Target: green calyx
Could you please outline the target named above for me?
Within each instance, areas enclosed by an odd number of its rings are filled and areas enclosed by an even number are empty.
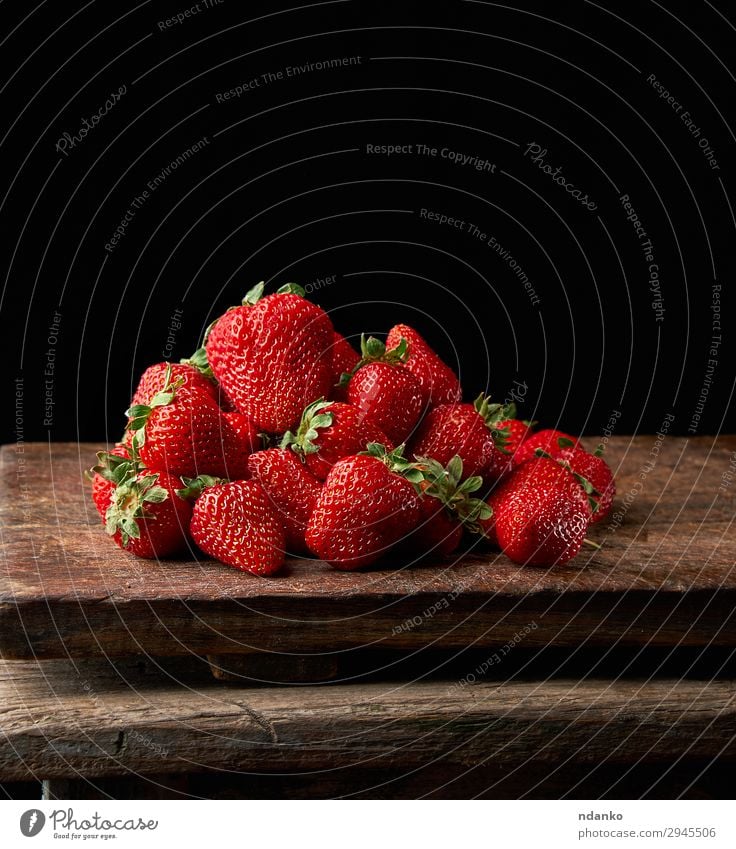
[[[196,368],[207,378],[214,379],[214,375],[208,361],[206,350],[204,346],[213,322],[205,332],[205,337],[203,341],[202,347],[198,348],[189,358],[180,359],[180,364],[190,365]]]
[[[305,289],[298,284],[294,283],[288,283],[283,285],[277,289],[277,294],[294,294],[300,297],[305,297],[306,293]]]
[[[165,501],[169,496],[167,490],[157,484],[159,474],[153,473],[142,477],[125,478],[113,491],[111,503],[105,514],[105,530],[110,535],[120,532],[122,546],[127,547],[132,539],[140,539],[139,519],[152,519],[156,517],[146,509],[146,505]]]
[[[137,456],[137,451],[145,443],[145,427],[152,412],[155,408],[168,405],[174,400],[177,391],[183,383],[182,377],[172,382],[171,364],[167,364],[164,381],[164,387],[153,397],[148,405],[132,405],[125,413],[129,420],[126,429],[133,432],[132,446],[133,454]]]
[[[182,477],[184,487],[175,491],[177,496],[183,499],[197,498],[208,487],[224,484],[230,482],[226,479],[207,475],[200,475],[193,478]]]
[[[262,298],[265,287],[265,282],[261,281],[250,289],[242,300],[242,306],[253,306]],[[306,293],[304,288],[297,284],[293,283],[287,283],[277,289],[277,294],[294,294],[304,298]]]
[[[601,494],[586,477],[574,471],[567,460],[552,457],[548,452],[541,448],[538,448],[534,450],[536,456],[554,461],[567,470],[575,479],[583,489],[587,496],[589,505],[593,514],[599,509],[599,501]],[[568,447],[575,444],[569,440],[562,438],[558,440],[560,447]],[[569,445],[565,445],[561,443],[569,443]]]
[[[473,497],[473,494],[483,487],[483,479],[479,476],[472,476],[462,481],[463,462],[456,454],[445,467],[431,457],[417,457],[417,463],[422,469],[425,484],[424,495],[439,500],[450,514],[459,521],[471,532],[480,534],[481,530],[479,523],[492,517],[492,508],[484,500]]]
[[[512,402],[508,404],[492,403],[490,397],[481,392],[474,402],[473,406],[493,435],[495,445],[504,453],[509,453],[506,446],[510,430],[506,427],[499,427],[500,424],[516,417],[516,405]]]
[[[319,429],[331,426],[333,422],[333,415],[329,412],[322,412],[333,403],[322,398],[305,407],[296,434],[290,431],[285,432],[280,444],[281,449],[290,448],[303,459],[305,455],[319,452],[319,446],[314,444],[319,435]]]
[[[389,452],[382,443],[371,442],[366,445],[366,450],[360,453],[380,460],[393,472],[405,478],[415,486],[417,492],[421,492],[421,485],[424,481],[425,477],[418,463],[409,461],[404,455],[404,443]]]
[[[407,361],[409,354],[409,345],[407,340],[402,337],[398,345],[394,348],[387,350],[384,342],[374,337],[367,337],[362,333],[361,338],[361,358],[352,370],[342,374],[337,385],[342,388],[346,387],[354,374],[364,365],[375,362],[381,362],[393,365],[401,365]]]
[[[97,473],[107,481],[117,486],[134,477],[142,468],[135,456],[128,458],[104,451],[96,454],[98,462],[87,473],[87,478],[92,479]]]

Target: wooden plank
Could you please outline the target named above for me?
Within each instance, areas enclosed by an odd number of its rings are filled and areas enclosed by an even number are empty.
[[[400,773],[441,764],[449,775],[492,764],[499,772],[533,767],[540,775],[574,762],[585,771],[616,764],[671,763],[684,759],[736,758],[736,689],[733,681],[593,679],[501,682],[483,679],[463,687],[457,681],[377,682],[362,685],[267,687],[223,686],[214,681],[186,685],[165,671],[94,661],[49,661],[41,665],[29,662],[0,662],[0,779],[7,781],[61,777],[190,773],[209,769],[256,773],[306,772],[351,768]]]
[[[270,579],[251,576],[210,561],[151,562],[139,560],[113,547],[102,532],[82,474],[100,446],[67,444],[5,446],[0,481],[0,526],[2,530],[0,577],[0,654],[7,658],[86,656],[103,652],[111,657],[144,652],[155,655],[274,652],[299,657],[312,653],[341,652],[363,647],[411,650],[423,647],[500,646],[522,633],[525,645],[736,645],[736,540],[733,529],[736,482],[736,437],[693,438],[618,437],[609,442],[608,459],[617,471],[620,519],[593,527],[590,535],[604,545],[600,551],[587,551],[565,567],[549,570],[519,567],[494,552],[477,546],[463,556],[435,564],[394,561],[361,573],[340,573],[317,561],[291,560],[283,574]]]

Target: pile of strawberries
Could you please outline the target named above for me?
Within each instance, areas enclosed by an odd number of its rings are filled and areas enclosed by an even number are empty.
[[[385,342],[363,337],[360,355],[333,327],[328,315],[292,283],[265,297],[260,283],[208,328],[203,346],[188,361],[154,364],[144,372],[128,409],[125,435],[111,452],[101,452],[92,471],[94,501],[108,533],[119,546],[143,558],[168,558],[196,547],[225,564],[262,576],[279,571],[287,553],[313,555],[342,570],[355,570],[395,552],[403,561],[426,555],[449,556],[461,546],[465,532],[482,536],[518,563],[548,566],[566,562],[579,553],[589,526],[609,514],[615,491],[612,473],[602,457],[586,452],[577,439],[553,429],[534,432],[532,423],[517,420],[514,404],[491,403],[482,393],[473,403],[464,403],[458,377],[434,352],[417,331],[406,325],[393,326]]]

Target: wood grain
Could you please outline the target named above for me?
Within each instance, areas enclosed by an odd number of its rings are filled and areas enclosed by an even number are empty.
[[[0,661],[0,778],[7,781],[39,778],[195,772],[213,768],[221,772],[286,773],[362,768],[381,778],[388,769],[395,775],[440,764],[444,775],[461,775],[491,762],[498,771],[533,768],[539,779],[559,765],[577,764],[581,777],[603,765],[674,762],[680,759],[734,758],[736,754],[736,691],[733,681],[663,680],[612,680],[482,681],[460,688],[450,681],[392,682],[336,686],[248,687],[225,686],[214,681],[187,686],[151,665],[97,661],[49,661],[43,664]]]
[[[607,457],[617,473],[619,520],[595,526],[589,535],[604,545],[600,551],[587,550],[566,567],[549,570],[519,567],[493,551],[476,546],[461,558],[435,563],[388,562],[362,573],[340,573],[319,562],[290,560],[283,575],[268,579],[254,577],[210,561],[151,562],[139,560],[117,549],[104,535],[82,474],[100,446],[68,444],[5,446],[1,454],[0,517],[2,562],[0,566],[0,654],[7,658],[109,656],[143,653],[158,655],[275,652],[300,657],[313,653],[349,652],[360,647],[411,650],[422,647],[502,646],[521,632],[525,646],[693,645],[736,646],[736,541],[733,530],[736,483],[736,436],[716,438],[620,437],[610,440]]]

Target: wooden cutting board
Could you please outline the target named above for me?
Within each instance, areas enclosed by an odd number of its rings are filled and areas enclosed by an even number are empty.
[[[618,479],[617,517],[592,528],[590,534],[603,548],[586,550],[568,565],[550,570],[516,566],[495,551],[476,545],[461,558],[414,564],[397,559],[361,573],[336,572],[322,562],[291,560],[280,577],[258,578],[210,561],[143,562],[117,549],[104,534],[83,475],[100,446],[89,444],[30,444],[1,449],[0,506],[2,561],[0,568],[0,655],[8,659],[140,654],[163,655],[275,652],[292,658],[307,655],[338,656],[360,648],[401,650],[404,654],[422,648],[494,647],[501,657],[511,645],[537,646],[736,645],[736,538],[733,525],[736,487],[736,437],[662,438],[641,436],[611,438],[606,456]]]

